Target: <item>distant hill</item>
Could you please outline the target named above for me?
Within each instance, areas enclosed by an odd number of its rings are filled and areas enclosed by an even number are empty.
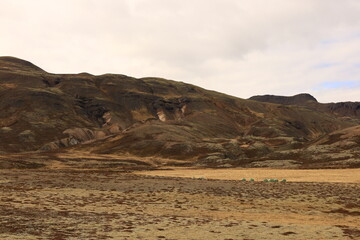
[[[287,105],[291,105],[304,106],[314,110],[320,111],[332,114],[338,117],[348,117],[353,118],[360,119],[360,102],[349,102],[327,103],[319,103],[314,97],[309,94],[304,93],[292,96],[286,96],[266,95],[262,95],[254,96],[248,99],[263,102],[279,104]]]
[[[286,96],[266,95],[259,95],[249,98],[250,100],[254,100],[264,102],[265,102],[288,105],[305,105],[311,103],[316,103],[318,102],[315,97],[311,95],[306,93],[296,95],[292,96]]]
[[[33,151],[48,153],[67,153],[108,154],[120,156],[135,156],[139,158],[151,158],[169,164],[223,167],[236,166],[253,166],[271,161],[296,161],[296,166],[312,167],[327,167],[329,159],[317,159],[318,156],[308,157],[312,146],[317,147],[320,140],[330,136],[333,132],[357,126],[360,122],[359,103],[320,104],[310,94],[301,94],[293,97],[265,96],[257,96],[247,100],[204,89],[193,85],[159,78],[135,78],[124,75],[110,74],[95,76],[87,73],[75,74],[51,74],[27,61],[11,57],[0,57],[0,153],[5,154]],[[351,152],[343,160],[358,158],[360,150],[352,145]],[[358,164],[350,161],[349,167]]]

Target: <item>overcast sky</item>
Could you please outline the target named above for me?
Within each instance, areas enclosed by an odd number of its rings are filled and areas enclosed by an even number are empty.
[[[138,77],[156,76],[194,84],[203,87],[243,98],[261,94],[291,95],[306,92],[312,94],[321,102],[352,101],[360,101],[360,0],[176,0],[0,0],[0,55],[18,57],[30,61],[49,72],[58,73],[71,73],[88,72],[93,74],[118,73]]]

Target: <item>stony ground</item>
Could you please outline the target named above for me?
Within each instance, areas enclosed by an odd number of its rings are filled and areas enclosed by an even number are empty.
[[[42,169],[28,170],[0,170],[0,239],[51,239],[55,240],[72,239],[279,239],[360,239],[360,185],[353,183],[337,183],[267,182],[248,182],[224,180],[208,180],[162,177],[150,177],[115,171],[55,170],[46,170]]]

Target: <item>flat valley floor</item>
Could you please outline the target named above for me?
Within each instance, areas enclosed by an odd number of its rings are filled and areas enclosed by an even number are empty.
[[[214,171],[198,169],[194,172],[183,173],[186,170],[151,171],[136,173],[129,173],[113,170],[31,169],[22,170],[0,170],[0,240],[51,239],[55,240],[76,239],[236,239],[355,239],[360,239],[360,185],[356,180],[340,181],[331,181],[337,174],[329,170],[328,182],[324,176],[318,182],[311,180],[303,182],[298,178],[291,182],[291,172],[282,175],[290,179],[286,182],[266,182],[260,181],[265,175],[247,172],[250,175],[259,177],[253,182],[236,180],[246,174],[238,171],[235,179],[231,173],[223,174],[221,179],[209,179]],[[351,178],[351,174],[357,174],[359,170],[350,169],[346,179]],[[320,170],[316,176],[328,170]]]

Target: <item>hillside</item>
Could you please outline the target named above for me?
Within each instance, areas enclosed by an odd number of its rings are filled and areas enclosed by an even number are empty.
[[[123,75],[111,74],[96,76],[87,73],[75,74],[51,74],[26,61],[11,57],[0,57],[0,152],[4,155],[31,152],[35,154],[55,153],[59,155],[71,153],[104,156],[132,157],[141,161],[146,158],[153,159],[151,164],[190,164],[200,166],[214,166],[218,167],[245,166],[281,159],[295,161],[300,166],[308,166],[325,162],[321,160],[305,158],[298,154],[284,154],[290,151],[304,151],[333,132],[358,125],[360,121],[359,109],[345,111],[333,105],[332,110],[328,106],[317,103],[316,99],[305,96],[298,98],[302,104],[294,105],[292,100],[279,104],[241,99],[180,82],[157,78],[135,78]]]
[[[260,95],[249,98],[250,100],[254,100],[262,102],[266,102],[271,103],[287,105],[294,105],[306,107],[310,109],[327,113],[331,114],[340,118],[348,118],[349,121],[351,118],[360,119],[360,102],[349,102],[327,103],[319,103],[314,97],[309,94],[304,94],[300,94],[293,96],[287,96],[265,95]]]

